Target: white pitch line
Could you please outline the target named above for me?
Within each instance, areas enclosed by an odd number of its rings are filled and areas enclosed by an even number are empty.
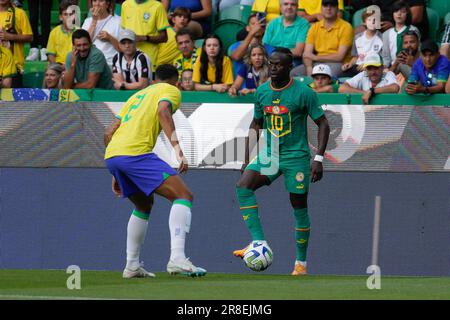
[[[47,300],[120,300],[122,299],[106,298],[102,298],[84,297],[64,296],[47,296],[19,295],[4,295],[0,294],[0,299],[26,299]]]

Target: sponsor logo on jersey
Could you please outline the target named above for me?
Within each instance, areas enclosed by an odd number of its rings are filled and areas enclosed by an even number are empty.
[[[296,187],[298,189],[304,189],[304,184],[301,184]]]

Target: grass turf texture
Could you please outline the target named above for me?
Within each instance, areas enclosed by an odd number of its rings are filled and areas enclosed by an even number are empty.
[[[66,281],[70,275],[63,270],[0,270],[0,299],[125,299],[149,299],[176,300],[180,299],[199,300],[205,299],[212,300],[238,300],[269,299],[267,300],[292,299],[450,299],[450,277],[381,277],[381,290],[369,290],[366,286],[367,276],[329,276],[311,275],[304,277],[294,277],[287,275],[244,274],[225,274],[213,273],[200,278],[192,278],[180,275],[172,276],[166,273],[156,273],[157,278],[133,279],[121,279],[121,272],[99,271],[81,271],[81,290],[67,290]]]

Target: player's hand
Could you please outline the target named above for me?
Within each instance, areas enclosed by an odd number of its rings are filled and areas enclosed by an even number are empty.
[[[177,159],[180,164],[180,165],[177,171],[179,174],[184,173],[188,171],[188,164],[187,160],[184,156],[182,152],[179,152],[181,153],[177,155]]]
[[[313,161],[311,165],[311,170],[310,174],[311,178],[311,182],[314,183],[322,179],[323,173],[323,167],[322,162],[317,161]]]
[[[114,177],[112,179],[112,190],[114,194],[118,197],[121,197],[122,196],[122,192],[119,185]]]

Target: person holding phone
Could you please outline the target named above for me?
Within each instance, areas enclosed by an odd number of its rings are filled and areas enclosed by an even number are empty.
[[[426,95],[437,93],[444,93],[447,80],[448,80],[450,69],[450,62],[446,57],[440,54],[438,45],[433,40],[429,39],[422,42],[420,49],[421,54],[420,58],[414,64],[410,75],[408,79],[408,83],[405,88],[405,92],[409,94],[415,94],[422,93]]]
[[[418,33],[412,30],[410,30],[403,34],[402,49],[398,54],[396,59],[390,68],[390,70],[397,74],[400,73],[407,79],[411,73],[411,69],[413,65],[417,60],[420,56],[419,50],[420,37]]]

